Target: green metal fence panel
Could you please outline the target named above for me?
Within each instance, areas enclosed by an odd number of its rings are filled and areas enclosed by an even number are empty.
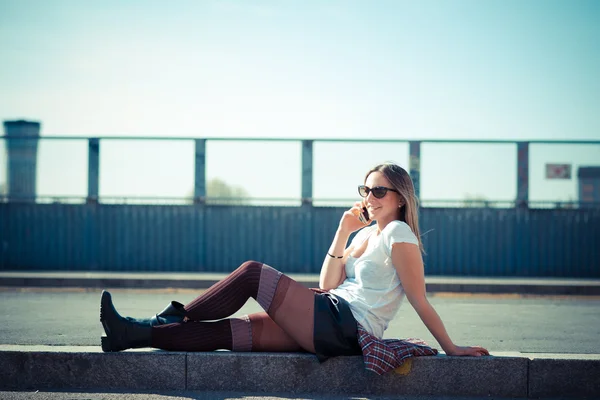
[[[333,207],[263,207],[245,206],[57,204],[0,203],[0,270],[150,271],[201,271],[230,272],[246,260],[252,259],[264,262],[285,272],[318,273],[344,208]],[[421,212],[421,230],[426,253],[424,258],[427,275],[484,276],[530,276],[545,277],[600,278],[600,208],[591,208],[556,210],[469,208],[462,209],[424,208]]]

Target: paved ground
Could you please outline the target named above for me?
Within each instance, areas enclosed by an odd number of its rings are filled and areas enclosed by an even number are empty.
[[[455,294],[430,296],[430,300],[442,318],[453,340],[459,344],[479,344],[494,352],[553,353],[576,353],[593,354],[598,352],[597,339],[600,335],[600,297],[537,297]],[[98,345],[102,330],[99,320],[99,306],[100,290],[85,290],[17,289],[5,288],[0,290],[0,344],[45,345]],[[185,290],[119,290],[111,290],[116,307],[122,314],[137,317],[149,316],[161,310],[171,300],[177,300],[183,303],[191,301],[199,291]],[[436,342],[424,326],[408,302],[405,301],[396,317],[386,332],[386,337],[416,337],[424,339],[436,347]],[[237,315],[259,311],[259,306],[251,299]]]
[[[206,272],[186,273],[160,272],[101,272],[67,271],[0,271],[0,287],[87,288],[99,289],[107,287],[150,289],[172,288],[197,290],[208,288],[229,274],[223,273],[210,273]],[[600,296],[600,279],[544,278],[500,277],[431,276],[425,276],[428,293],[439,292],[466,293],[512,293],[539,295],[593,295]],[[299,274],[291,273],[291,278],[309,287],[318,287],[319,274]]]

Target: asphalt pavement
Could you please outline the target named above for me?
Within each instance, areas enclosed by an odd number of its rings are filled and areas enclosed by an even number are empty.
[[[597,354],[600,334],[600,296],[539,296],[472,294],[429,294],[430,301],[441,317],[451,337],[459,345],[481,345],[494,352]],[[99,302],[101,290],[92,289],[0,288],[0,345],[98,346],[103,332],[99,319]],[[125,316],[148,317],[163,309],[172,299],[185,303],[195,298],[202,291],[182,289],[173,290],[125,289],[115,289],[111,291],[117,310]],[[440,347],[421,321],[406,299],[385,334],[385,337],[407,338],[411,337],[423,339],[433,346]],[[257,303],[251,298],[235,316],[261,311]]]

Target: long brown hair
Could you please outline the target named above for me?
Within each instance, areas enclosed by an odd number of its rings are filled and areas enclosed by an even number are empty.
[[[420,234],[418,219],[418,200],[415,194],[414,186],[411,178],[407,171],[398,165],[388,162],[378,165],[371,169],[365,176],[365,182],[371,173],[376,172],[381,172],[399,194],[404,201],[404,205],[399,207],[398,220],[402,221],[409,225],[418,240],[420,249],[423,254],[425,253]]]

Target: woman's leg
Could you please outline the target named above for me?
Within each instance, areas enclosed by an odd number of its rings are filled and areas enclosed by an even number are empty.
[[[238,351],[249,351],[252,347],[252,325],[250,319],[233,319],[211,322],[201,322],[211,320],[219,320],[231,316],[243,306],[249,297],[253,297],[263,308],[274,323],[305,350],[314,353],[313,334],[313,322],[314,292],[272,268],[259,262],[246,262],[226,278],[212,287],[185,307],[186,316],[191,321],[152,327],[149,323],[121,317],[115,310],[108,292],[102,293],[100,318],[108,337],[102,339],[102,347],[104,351],[120,351],[125,349],[151,346],[165,349],[182,350],[228,348]],[[263,322],[263,328],[267,324],[266,332],[270,334],[276,330],[269,322]],[[257,337],[265,336],[257,333]]]
[[[252,340],[252,351],[275,352],[298,352],[304,349],[289,335],[265,312],[261,312],[249,315],[249,319],[251,324]]]
[[[174,351],[211,351],[221,349],[240,351],[250,351],[249,333],[243,335],[242,331],[242,337],[246,336],[246,346],[234,345],[232,337],[241,335],[238,329],[237,335],[233,334],[236,323],[246,324],[245,320],[231,319],[224,319],[219,321],[209,322],[190,321],[182,323],[176,323],[152,327],[151,338],[151,347]]]
[[[222,280],[213,285],[202,294],[185,306],[186,315],[189,320],[202,321],[216,320],[226,318],[237,312],[247,301],[251,297],[258,301],[263,308],[269,306],[268,298],[272,296],[278,283],[280,273],[272,268],[256,261],[247,261]]]
[[[211,351],[221,349],[237,351],[302,351],[302,347],[280,327],[266,314],[262,312],[245,317],[228,319],[212,322],[188,321],[190,322],[158,326],[153,328],[152,337],[152,347],[174,351]]]
[[[297,343],[304,349],[314,353],[313,334],[313,320],[314,292],[267,265],[258,262],[250,261],[244,263],[226,278],[211,287],[203,294],[185,306],[186,314],[191,321],[199,321],[216,320],[229,317],[240,309],[250,297],[255,298],[272,320]]]
[[[276,324],[291,337],[305,350],[315,354],[313,339],[314,313],[314,298],[315,294],[308,288],[284,275],[282,275],[276,290],[272,305],[266,312]]]

